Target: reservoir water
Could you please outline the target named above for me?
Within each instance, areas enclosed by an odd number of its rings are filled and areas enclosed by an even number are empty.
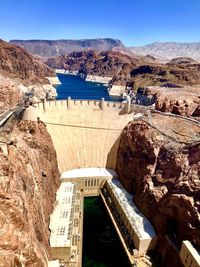
[[[110,97],[107,91],[107,87],[102,84],[99,83],[89,82],[84,81],[81,77],[73,75],[59,74],[57,74],[58,77],[61,83],[60,85],[56,85],[55,87],[57,91],[58,95],[57,99],[65,99],[69,96],[73,99],[86,99],[91,100],[89,99],[96,100],[100,100],[103,96],[105,100],[110,101],[119,101],[118,97]]]
[[[129,267],[130,265],[124,251],[116,232],[113,225],[100,197],[89,197],[84,199],[84,218],[83,241],[83,267]]]

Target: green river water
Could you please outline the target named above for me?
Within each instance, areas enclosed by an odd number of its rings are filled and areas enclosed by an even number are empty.
[[[116,232],[107,212],[100,197],[90,197],[84,199],[84,214],[83,247],[83,267],[129,267],[130,265],[124,251]]]

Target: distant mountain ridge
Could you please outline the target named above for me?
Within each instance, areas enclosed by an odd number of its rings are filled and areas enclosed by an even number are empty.
[[[46,58],[65,55],[73,52],[94,50],[101,51],[118,51],[125,54],[132,55],[153,56],[162,59],[166,62],[166,60],[170,61],[172,59],[182,57],[189,57],[200,62],[200,42],[192,43],[163,42],[156,42],[142,46],[126,47],[120,40],[111,38],[96,38],[92,39],[69,40],[71,39],[55,40],[11,40],[10,42],[21,47],[26,49],[30,54],[37,56],[41,56]]]
[[[131,47],[129,48],[132,53],[143,55],[150,55],[158,57],[168,58],[170,60],[174,58],[183,57],[189,57],[200,62],[200,42],[192,43],[186,43],[166,42],[156,42],[154,43],[137,47]]]
[[[125,47],[120,40],[109,38],[99,38],[95,39],[91,39],[73,40],[11,40],[10,42],[21,47],[26,49],[27,51],[33,55],[38,55],[44,57],[52,57],[59,56],[71,53],[75,51],[95,50],[102,51],[106,51],[111,50],[114,48],[121,48],[121,49],[125,48]]]

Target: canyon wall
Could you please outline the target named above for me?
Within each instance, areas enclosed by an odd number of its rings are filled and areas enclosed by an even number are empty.
[[[150,116],[145,117],[141,120],[136,122],[130,122],[125,128],[122,134],[119,147],[116,166],[116,170],[122,183],[126,189],[134,195],[134,200],[136,204],[140,209],[150,220],[154,226],[158,235],[158,244],[156,250],[157,259],[161,267],[178,267],[182,266],[179,259],[178,252],[180,248],[182,240],[191,240],[198,247],[200,247],[200,240],[199,231],[200,219],[199,215],[200,209],[200,186],[199,182],[200,172],[200,126],[186,119],[154,113]]]
[[[33,267],[43,267],[48,265],[48,259],[49,255],[48,244],[49,231],[48,227],[49,221],[49,216],[52,212],[53,204],[55,200],[55,193],[59,185],[59,174],[57,165],[56,154],[50,137],[43,123],[21,121],[16,125],[11,133],[7,135],[8,130],[1,132],[1,140],[7,141],[4,145],[4,149],[0,148],[0,206],[0,267],[20,266]]]

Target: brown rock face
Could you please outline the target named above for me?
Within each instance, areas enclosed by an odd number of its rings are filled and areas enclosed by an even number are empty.
[[[187,86],[183,87],[176,87],[176,85],[170,86],[172,87],[151,86],[142,88],[140,88],[139,92],[144,96],[148,97],[149,96],[153,96],[155,100],[155,109],[164,112],[169,112],[174,114],[187,116],[200,117],[200,86],[194,87]]]
[[[200,237],[199,232],[200,218],[199,214],[200,210],[200,185],[199,181],[200,173],[200,126],[184,119],[158,114],[153,114],[150,118],[145,118],[141,121],[133,122],[129,123],[123,132],[118,152],[117,163],[117,172],[121,181],[126,189],[130,192],[134,194],[134,201],[141,210],[150,220],[153,224],[158,235],[158,245],[156,251],[157,255],[162,263],[162,267],[168,266],[173,267],[182,266],[179,260],[178,254],[171,244],[173,243],[175,247],[179,250],[183,240],[191,240],[195,245],[200,247]]]
[[[59,185],[59,176],[55,151],[50,137],[43,123],[21,122],[14,129],[11,136],[13,141],[8,146],[8,155],[0,151],[0,181],[1,183],[0,190],[0,267],[22,266],[37,267],[47,266],[48,245],[49,229],[48,231],[49,218],[55,198],[55,193]]]
[[[0,114],[4,112],[4,111],[14,107],[21,99],[23,95],[23,92],[20,90],[19,85],[18,85],[11,80],[11,79],[0,77]]]
[[[193,95],[185,93],[176,92],[170,93],[165,93],[161,91],[161,93],[157,94],[156,97],[156,102],[155,109],[164,112],[170,112],[179,115],[189,116],[200,117],[200,99],[197,95]]]
[[[55,75],[54,71],[49,68],[45,65],[41,63],[36,60],[24,49],[10,43],[5,42],[1,40],[0,41],[0,73],[1,73],[6,76],[17,79],[21,80],[25,84],[31,85],[41,83],[46,84],[50,83],[44,78],[51,76],[56,76]]]
[[[117,52],[107,51],[101,52],[90,50],[91,51],[86,51],[74,52],[68,55],[64,55],[56,58],[52,58],[48,59],[45,63],[52,68],[64,68],[71,71],[78,71],[85,74],[104,76],[112,76],[117,73],[117,72],[125,63],[131,65],[135,62],[140,62],[136,59],[132,59],[130,56]]]
[[[186,65],[178,65],[172,64],[174,65],[167,64],[163,65],[157,64],[142,64],[142,65],[132,68],[131,73],[130,71],[131,80],[135,82],[135,89],[139,86],[145,86],[152,85],[150,86],[156,85],[160,85],[168,83],[174,83],[180,85],[195,85],[200,84],[200,64]]]

